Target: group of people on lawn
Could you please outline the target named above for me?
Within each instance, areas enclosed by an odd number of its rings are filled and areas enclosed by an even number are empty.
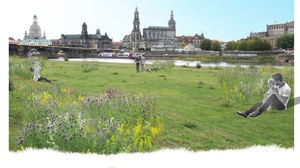
[[[135,57],[136,69],[137,74],[140,70],[140,66],[141,64],[141,68],[142,72],[145,72],[145,56],[143,54],[139,54],[139,55]]]
[[[264,111],[272,109],[283,110],[287,109],[287,105],[290,98],[291,93],[291,89],[289,85],[285,82],[283,80],[282,74],[278,73],[276,73],[272,75],[272,76],[268,81],[269,89],[265,94],[263,100],[258,102],[255,104],[249,109],[243,112],[237,112],[237,115],[247,118],[248,116],[252,117],[256,117],[262,114]],[[53,84],[51,81],[46,78],[39,75],[40,74],[38,73],[42,71],[41,64],[38,62],[32,62],[34,67],[30,67],[30,71],[34,74],[33,79],[35,81],[45,81],[51,83],[49,84]],[[145,58],[141,53],[140,55],[135,57],[136,68],[136,72],[140,72],[140,66],[141,64],[141,69],[143,73],[145,70]]]

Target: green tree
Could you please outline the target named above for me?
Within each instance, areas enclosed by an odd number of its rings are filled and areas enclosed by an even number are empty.
[[[272,49],[272,48],[271,44],[267,41],[263,39],[258,38],[254,38],[254,39],[241,40],[236,43],[238,43],[237,48],[238,50],[245,51],[261,51],[268,50]]]
[[[212,42],[211,50],[212,49],[214,51],[221,51],[221,46],[219,41],[216,41]]]
[[[238,44],[236,41],[231,41],[226,44],[226,49],[229,50],[234,51],[232,50],[237,50]]]
[[[257,38],[253,38],[255,39],[248,40],[247,44],[248,46],[248,50],[251,51],[261,51],[268,50],[272,49],[272,48],[271,44],[267,41],[263,39]]]
[[[277,48],[287,49],[292,48],[290,49],[294,49],[294,34],[286,34],[288,35],[284,35],[278,38],[277,39]]]
[[[247,40],[241,40],[239,41],[238,42],[238,48],[237,46],[238,50],[244,51],[248,51],[248,45],[249,47]]]
[[[201,42],[200,47],[202,50],[211,50],[212,48],[212,43],[210,39],[205,39]]]

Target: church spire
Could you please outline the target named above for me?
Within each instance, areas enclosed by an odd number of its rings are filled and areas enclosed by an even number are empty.
[[[175,22],[174,17],[173,10],[171,10],[170,19],[168,23],[169,27],[170,28],[174,30],[176,30],[176,20]]]
[[[24,40],[28,38],[27,31],[25,29]]]
[[[139,25],[140,27],[139,14],[137,6],[134,13],[134,19],[133,23],[134,27],[133,30],[139,31],[140,30]]]
[[[43,39],[46,39],[46,35],[45,30],[43,34]]]
[[[141,37],[140,25],[139,14],[138,9],[136,6],[134,14],[133,29],[130,36],[131,38],[131,46],[133,50],[137,50],[139,47],[142,36]]]

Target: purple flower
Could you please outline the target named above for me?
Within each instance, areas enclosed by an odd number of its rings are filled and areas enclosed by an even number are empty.
[[[20,137],[17,141],[17,145],[19,145],[23,143],[24,142],[24,138],[22,137]]]
[[[104,128],[102,131],[102,134],[106,134],[106,130]]]

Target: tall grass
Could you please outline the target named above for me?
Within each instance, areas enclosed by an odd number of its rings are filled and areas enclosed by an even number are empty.
[[[268,86],[267,81],[274,73],[280,72],[283,76],[284,81],[288,83],[293,89],[294,81],[294,68],[292,67],[275,68],[271,66],[266,66],[258,68],[251,66],[247,68],[235,67],[223,68],[219,75],[219,81],[222,87],[225,92],[224,97],[224,105],[228,107],[233,100],[239,103],[245,103],[254,96],[259,96],[263,97],[264,93],[268,90]]]
[[[9,73],[10,77],[16,77],[16,76],[22,79],[31,79],[33,76],[32,72],[30,72],[30,67],[34,66],[33,65],[33,62],[40,62],[43,69],[44,68],[46,67],[46,60],[42,58],[36,57],[29,58],[25,59],[22,59],[16,56],[13,56],[9,58]]]
[[[155,150],[155,140],[161,128],[160,118],[155,113],[155,105],[152,97],[145,95],[141,95],[127,94],[119,90],[111,89],[102,94],[96,95],[82,95],[68,88],[53,87],[48,89],[40,88],[32,89],[32,93],[28,97],[27,108],[25,120],[26,126],[21,131],[21,135],[18,139],[17,144],[18,148],[22,149],[30,147],[37,148],[50,148],[63,151],[76,152],[91,152],[103,154],[109,154],[123,152],[146,152]]]

